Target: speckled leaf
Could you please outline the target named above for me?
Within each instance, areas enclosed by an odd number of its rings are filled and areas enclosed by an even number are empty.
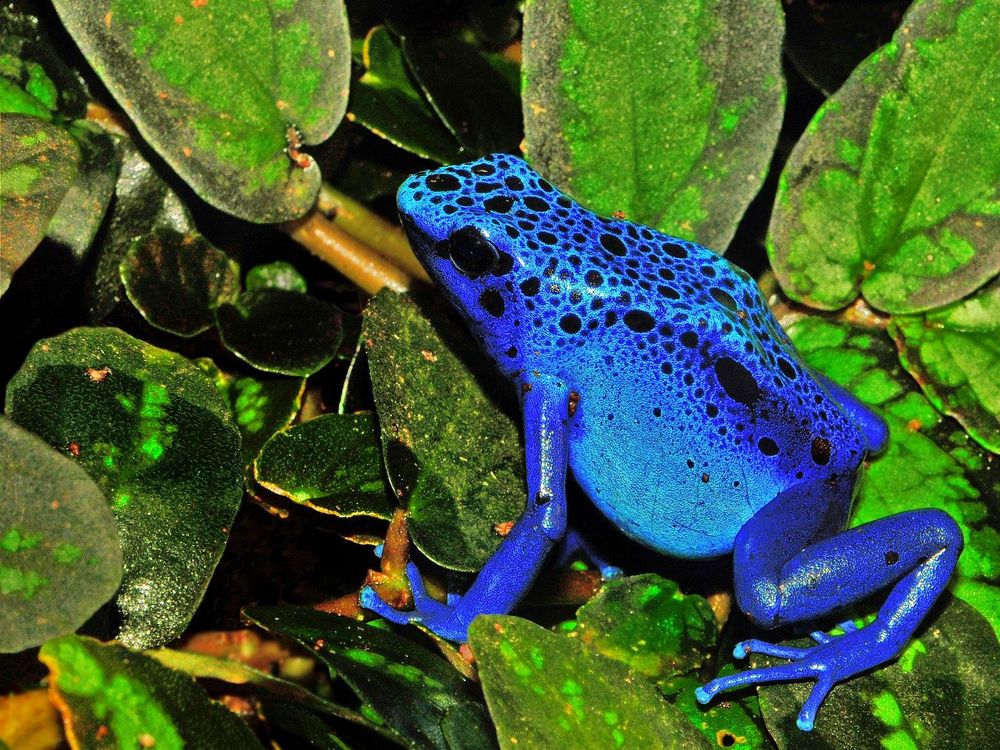
[[[247,291],[256,291],[272,289],[303,293],[307,293],[307,285],[305,279],[292,264],[284,261],[276,261],[271,263],[259,265],[252,268],[247,272],[245,282]]]
[[[995,0],[920,0],[912,5],[891,41],[863,62],[839,91],[821,107],[796,146],[782,174],[768,238],[770,260],[783,287],[791,297],[830,310],[850,303],[860,292],[874,307],[894,313],[916,312],[951,302],[971,293],[1000,270],[1000,98],[983,93],[1000,90],[1000,27]]]
[[[480,616],[469,629],[470,645],[476,657],[483,689],[503,750],[568,747],[591,748],[616,748],[629,747],[670,749],[709,748],[709,743],[680,711],[663,700],[650,682],[621,663],[599,655],[574,640],[550,632],[526,620],[508,616]]]
[[[55,0],[60,18],[107,87],[161,156],[208,202],[239,217],[258,222],[274,222],[299,217],[311,207],[320,183],[319,169],[311,160],[304,170],[284,151],[297,130],[305,144],[320,143],[330,135],[345,111],[350,70],[350,43],[344,6],[340,0],[245,0],[241,2],[208,2],[185,0]]]
[[[521,112],[518,91],[481,51],[459,37],[433,37],[416,34],[402,39],[402,51],[411,71],[431,105],[454,136],[467,152],[469,158],[501,151],[515,151],[522,138]]]
[[[253,607],[244,611],[244,616],[269,631],[295,639],[330,667],[331,673],[341,677],[363,702],[361,712],[365,717],[390,729],[409,747],[484,750],[494,747],[493,729],[471,682],[462,676],[442,658],[414,642],[384,630],[309,608],[308,607]]]
[[[708,707],[697,702],[695,690],[704,685],[705,680],[697,676],[683,676],[670,681],[669,686],[672,704],[686,716],[716,748],[745,748],[749,750],[767,750],[775,746],[766,732],[760,712],[757,696],[752,693],[747,693],[738,699],[728,694],[724,700],[714,702]],[[731,674],[737,670],[731,665],[727,665],[718,671],[719,676]]]
[[[782,118],[784,87],[781,66],[782,16],[779,2],[742,0],[643,2],[635,0],[613,3],[596,0],[531,1],[526,5],[524,25],[524,109],[527,152],[536,168],[583,203],[605,215],[621,209],[630,219],[724,252],[745,209],[764,181]]]
[[[7,414],[57,448],[69,451],[105,493],[117,520],[125,567],[122,586],[117,599],[122,622],[118,638],[127,645],[141,648],[160,644],[180,635],[197,607],[224,548],[228,531],[242,498],[239,434],[226,404],[210,380],[185,358],[139,341],[114,328],[80,328],[37,343],[7,389]]]
[[[249,727],[232,712],[209,698],[208,694],[188,676],[164,667],[152,659],[121,646],[70,635],[49,642],[42,647],[39,657],[50,670],[50,691],[74,740],[73,746],[82,750],[114,748],[155,748],[161,750],[216,750],[220,748],[262,748]]]
[[[19,114],[5,114],[0,120],[0,236],[4,237],[0,256],[0,295],[6,291],[14,273],[24,262],[42,239],[49,222],[76,177],[80,156],[79,147],[64,129],[35,117]]]
[[[682,594],[675,582],[652,573],[607,581],[599,593],[577,611],[578,625],[571,634],[602,655],[621,661],[644,676],[664,681],[699,668],[710,657],[716,641],[715,620],[707,601],[702,596]]]
[[[428,300],[383,291],[366,307],[363,327],[387,473],[398,498],[409,506],[411,538],[426,556],[448,568],[470,571],[480,568],[501,541],[494,525],[517,519],[523,511],[526,493],[519,425],[510,408],[501,409],[493,398],[512,398],[511,387],[491,369],[466,331],[441,307],[428,311]]]
[[[122,559],[115,521],[100,490],[78,465],[58,453],[39,438],[0,415],[0,551],[0,652],[17,652],[79,628],[90,615],[114,595],[122,578]]]
[[[393,510],[382,468],[377,421],[372,413],[348,414],[328,413],[277,433],[267,442],[255,463],[255,478],[265,488],[320,511],[340,516],[367,515],[387,519],[391,518]]]
[[[889,329],[896,340],[904,366],[914,375],[935,408],[956,418],[980,444],[995,453],[1000,453],[1000,282],[995,281],[974,297],[918,317],[901,316],[893,318]]]
[[[464,153],[458,143],[438,118],[422,94],[409,79],[400,48],[389,32],[383,26],[377,26],[370,31],[364,42],[362,60],[366,72],[352,84],[348,118],[357,122],[394,144],[415,154],[444,164],[462,161]]]
[[[342,338],[341,314],[334,306],[304,294],[273,289],[242,293],[233,303],[224,303],[215,308],[216,323],[224,346],[239,357],[259,370],[288,375],[307,376],[319,370],[331,361],[336,354]]]
[[[195,336],[214,325],[213,311],[220,303],[234,301],[240,293],[239,265],[195,230],[183,233],[164,227],[134,239],[120,267],[121,280],[130,301],[149,323],[159,329],[184,337]]]
[[[758,687],[762,711],[769,730],[781,750],[855,750],[869,747],[890,750],[970,750],[990,746],[996,735],[996,713],[1000,703],[1000,645],[984,618],[963,601],[946,597],[946,606],[937,610],[895,663],[834,687],[818,713],[814,731],[805,734],[795,726],[795,718],[813,683],[794,683]],[[755,666],[780,662],[755,655],[750,662]],[[804,646],[805,642],[789,640],[789,645]]]

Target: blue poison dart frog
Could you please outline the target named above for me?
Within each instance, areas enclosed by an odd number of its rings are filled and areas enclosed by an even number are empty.
[[[408,566],[415,609],[403,612],[385,604],[369,586],[362,591],[362,605],[395,623],[418,623],[447,639],[462,641],[477,614],[509,612],[529,589],[550,550],[566,533],[565,481],[568,469],[601,512],[633,540],[667,555],[695,560],[733,554],[735,596],[740,609],[761,628],[813,621],[889,588],[876,620],[861,629],[848,624],[842,636],[813,632],[814,647],[794,649],[751,639],[735,646],[738,659],[752,651],[788,659],[787,663],[714,679],[696,692],[702,704],[731,688],[777,681],[816,680],[797,720],[801,730],[811,730],[818,708],[834,684],[896,658],[946,586],[964,543],[952,517],[936,509],[912,510],[845,530],[860,472],[867,456],[883,450],[889,436],[884,422],[851,394],[806,365],[771,313],[751,277],[706,248],[627,221],[598,216],[566,197],[519,158],[498,154],[469,163],[416,174],[405,181],[397,194],[400,216],[418,258],[463,317],[489,357],[514,384],[522,405],[529,501],[525,511],[466,592],[442,603],[427,596],[415,565]]]

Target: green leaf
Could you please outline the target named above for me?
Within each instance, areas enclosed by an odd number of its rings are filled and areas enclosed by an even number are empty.
[[[402,51],[411,71],[431,105],[449,130],[471,157],[503,151],[515,151],[522,138],[521,113],[518,92],[481,51],[458,37],[433,37],[415,35],[402,38]]]
[[[352,86],[348,118],[359,123],[377,135],[414,154],[445,164],[459,162],[464,159],[465,153],[437,116],[409,78],[399,46],[388,31],[383,26],[377,26],[370,31],[364,42],[362,61],[366,71]]]
[[[394,507],[390,504],[383,474],[377,424],[373,413],[349,414],[327,413],[277,433],[267,442],[255,463],[256,480],[265,488],[319,511],[341,516],[367,515],[385,519],[391,518]]]
[[[482,566],[502,540],[495,530],[496,524],[517,519],[523,511],[526,492],[519,424],[511,415],[512,408],[501,409],[493,398],[511,398],[511,386],[472,352],[479,352],[476,344],[442,307],[428,309],[429,301],[382,291],[365,308],[363,328],[388,477],[397,496],[409,505],[409,530],[415,543],[425,555],[439,564],[452,569],[470,571]]]
[[[1000,700],[1000,645],[985,619],[963,601],[946,597],[945,606],[940,606],[895,663],[835,686],[818,714],[814,731],[805,734],[795,726],[796,715],[814,683],[810,682],[764,685],[758,688],[762,710],[768,729],[780,747],[798,750],[853,750],[870,747],[891,750],[971,749],[989,746],[995,735],[995,713]],[[782,660],[754,655],[750,664],[755,667],[778,663]],[[805,646],[806,641],[787,641],[786,645]]]
[[[311,160],[304,170],[284,150],[300,140],[311,145],[327,139],[344,114],[350,70],[350,44],[343,2],[314,0],[248,0],[239,3],[178,0],[56,0],[55,6],[63,22],[99,76],[159,155],[209,203],[241,218],[259,222],[275,222],[299,217],[313,205],[320,183],[319,169]]]
[[[342,338],[341,313],[332,305],[304,294],[273,289],[243,293],[232,303],[225,302],[215,307],[215,318],[223,345],[240,358],[259,370],[287,375],[308,376],[321,369],[335,357]]]
[[[995,281],[974,297],[918,317],[896,317],[891,320],[889,329],[896,341],[902,363],[914,376],[935,408],[957,419],[980,444],[995,453],[1000,453],[1000,318],[1000,282]]]
[[[37,343],[7,387],[7,414],[57,448],[74,445],[77,460],[107,496],[117,520],[126,570],[117,602],[123,620],[118,638],[127,645],[146,648],[178,637],[192,617],[225,546],[229,528],[243,496],[239,436],[228,407],[209,379],[186,359],[133,338],[114,328],[79,328]]]
[[[307,293],[307,284],[305,279],[292,264],[284,261],[276,261],[271,263],[259,265],[252,268],[247,272],[245,280],[247,291],[257,291],[271,289],[302,293]]]
[[[239,265],[196,231],[180,233],[168,228],[160,228],[134,240],[120,267],[121,279],[130,301],[148,322],[155,327],[179,336],[192,337],[214,325],[214,310],[220,303],[234,301],[240,293]]]
[[[470,681],[463,677],[442,658],[411,641],[384,630],[305,607],[253,607],[244,611],[244,616],[269,631],[292,638],[311,651],[330,668],[331,674],[341,677],[363,702],[361,713],[370,720],[383,725],[409,747],[479,750],[494,747],[493,729]]]
[[[571,747],[580,748],[707,748],[711,746],[681,712],[660,698],[654,686],[619,662],[598,655],[572,639],[552,633],[528,621],[510,616],[479,616],[469,628],[470,645],[476,657],[480,678],[502,749]]]
[[[764,750],[775,747],[764,728],[756,695],[751,693],[736,700],[732,695],[727,695],[725,700],[713,702],[710,706],[704,706],[697,702],[695,690],[705,684],[705,680],[695,676],[683,676],[670,681],[669,688],[674,695],[672,704],[685,714],[688,718],[716,747],[727,748],[731,747]],[[718,677],[738,671],[728,664],[718,672]]]
[[[840,90],[821,107],[796,146],[782,174],[768,238],[769,256],[784,290],[793,298],[823,309],[842,308],[861,294],[876,308],[896,313],[912,313],[952,302],[971,293],[1000,270],[1000,202],[996,199],[1000,175],[1000,99],[982,93],[1000,89],[1000,24],[996,23],[996,6],[988,0],[919,0],[909,9],[893,39],[861,64]]]
[[[0,120],[0,233],[3,237],[3,246],[0,255],[0,295],[7,291],[14,273],[30,255],[44,236],[49,222],[74,180],[80,159],[80,148],[65,130],[35,117],[19,114],[6,114]]]
[[[36,646],[51,638],[76,630],[117,591],[122,572],[121,550],[114,519],[100,490],[78,465],[56,452],[43,441],[6,418],[0,417],[0,558],[0,652],[10,653]]]
[[[68,635],[44,644],[39,655],[51,672],[50,678],[56,701],[76,747],[85,750],[114,747],[126,748],[155,748],[159,750],[216,750],[220,748],[262,748],[249,727],[233,713],[210,698],[191,678],[162,666],[152,659],[118,645],[100,643],[91,639]]]
[[[781,67],[782,16],[779,3],[735,0],[716,5],[685,0],[654,3],[609,3],[598,0],[565,0],[550,2],[532,1],[526,7],[524,25],[524,108],[527,154],[546,177],[600,214],[624,211],[629,219],[725,251],[746,208],[763,183],[782,119],[784,88]]]

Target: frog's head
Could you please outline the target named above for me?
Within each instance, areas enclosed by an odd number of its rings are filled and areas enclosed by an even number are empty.
[[[495,154],[469,163],[418,173],[406,180],[398,191],[397,202],[401,220],[419,260],[496,358],[499,346],[507,351],[523,316],[524,295],[536,293],[540,278],[553,275],[545,272],[546,264],[551,264],[556,235],[541,230],[539,212],[566,214],[575,205],[520,159],[506,154]]]

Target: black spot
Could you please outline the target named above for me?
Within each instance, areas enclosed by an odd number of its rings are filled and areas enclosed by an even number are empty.
[[[560,328],[567,333],[574,334],[580,331],[582,325],[581,320],[576,314],[566,314],[560,319],[559,324]]]
[[[674,288],[664,285],[660,285],[656,288],[660,294],[668,299],[676,300],[680,299],[680,294]]]
[[[682,260],[688,256],[688,252],[682,245],[672,242],[668,242],[661,246],[664,251],[671,256]]]
[[[898,552],[890,550],[885,555],[885,561],[887,565],[892,565],[898,562],[900,557]]]
[[[585,281],[588,286],[592,288],[599,287],[603,282],[603,277],[599,272],[592,270],[586,273],[585,277]]]
[[[492,192],[501,188],[500,183],[484,182],[477,182],[475,185],[475,192],[482,194]]]
[[[605,316],[605,326],[609,327],[613,325],[617,322],[617,314],[613,311],[608,311]]]
[[[736,301],[725,291],[716,287],[712,287],[709,291],[714,300],[726,308],[735,312],[738,308]]]
[[[467,196],[460,196],[456,201],[457,204],[466,207],[470,207],[474,205],[475,201],[471,198]]]
[[[446,214],[453,214],[459,210],[457,206],[450,204],[443,206],[443,212]]]
[[[555,188],[548,181],[543,178],[539,178],[538,183],[539,188],[546,192],[554,192]]]
[[[657,407],[653,409],[653,413],[655,417],[659,417],[662,416],[662,410],[658,407]]]
[[[707,277],[714,278],[716,274],[716,270],[711,266],[705,265],[700,267],[701,273]]]
[[[487,211],[499,213],[507,213],[512,207],[514,202],[511,198],[503,196],[495,196],[484,201],[483,206]]]
[[[661,267],[658,271],[658,275],[665,281],[671,281],[675,279],[675,273],[670,269],[665,267]]]
[[[713,404],[708,404],[706,407],[706,414],[711,418],[717,417],[719,410],[717,406]]]
[[[472,173],[482,176],[487,176],[491,175],[495,173],[495,169],[492,165],[486,164],[480,164],[472,167]]]
[[[623,319],[627,327],[634,331],[642,333],[651,330],[655,326],[655,321],[649,313],[641,310],[631,310],[625,314]]]
[[[499,252],[495,246],[473,227],[465,227],[453,233],[448,240],[450,258],[454,266],[462,273],[471,278],[476,278],[488,272],[499,259]]]
[[[479,304],[494,317],[499,318],[503,315],[505,308],[504,300],[498,292],[492,289],[488,289],[483,291],[479,298]]]
[[[818,465],[827,465],[830,459],[832,451],[832,445],[827,439],[820,437],[815,437],[811,444],[811,459]]]
[[[525,186],[519,178],[515,176],[508,176],[504,181],[507,187],[512,190],[519,191],[523,190]]]
[[[697,348],[699,339],[697,335],[694,331],[688,331],[681,334],[680,338],[680,342],[684,345],[690,348]]]
[[[507,357],[513,358],[517,356],[518,350],[516,346],[512,346],[506,351]]]
[[[546,211],[550,209],[550,205],[545,201],[540,198],[533,196],[528,196],[524,198],[524,205],[533,211]]]
[[[506,275],[508,273],[512,270],[514,263],[514,259],[510,254],[501,251],[499,254],[499,258],[492,270],[493,275],[498,276]]]
[[[715,362],[714,367],[719,382],[729,397],[738,402],[750,406],[756,403],[761,397],[761,392],[758,384],[754,377],[742,364],[728,357],[722,357]]]
[[[505,228],[506,232],[512,239],[516,239],[520,237],[520,233],[514,226],[506,225]]]
[[[606,250],[619,257],[624,257],[627,253],[627,249],[621,239],[611,234],[602,234],[600,237],[600,243]]]
[[[779,451],[779,447],[771,438],[763,437],[758,440],[758,448],[764,455],[771,456],[777,455]]]
[[[693,460],[689,459],[686,461],[688,468],[694,468],[695,464]]]
[[[537,294],[540,289],[540,279],[533,277],[522,282],[519,286],[522,293],[529,297]]]
[[[667,362],[661,363],[661,370],[664,374],[669,375],[673,372],[673,368],[671,364]]]
[[[781,370],[784,375],[790,379],[796,379],[797,374],[793,366],[786,359],[779,357],[777,361],[779,369]]]
[[[555,235],[550,232],[544,231],[539,231],[537,235],[538,240],[543,243],[549,245],[555,245],[559,239]]]
[[[460,181],[453,175],[445,173],[434,173],[426,177],[425,183],[431,190],[440,192],[445,191],[458,190],[461,186]]]
[[[582,293],[578,290],[573,290],[570,295],[570,301],[575,304],[581,302],[583,297]]]

